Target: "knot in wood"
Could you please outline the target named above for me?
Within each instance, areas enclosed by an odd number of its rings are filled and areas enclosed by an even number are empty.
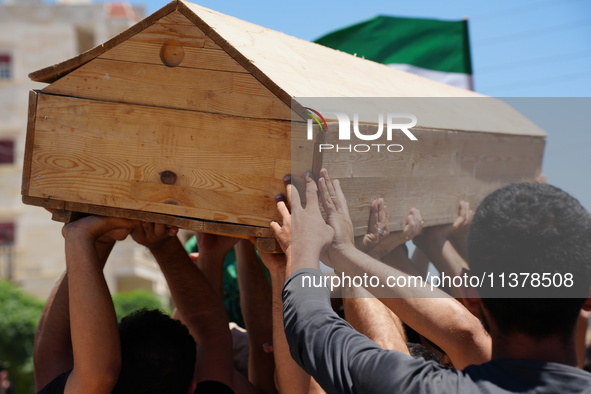
[[[177,176],[174,172],[167,170],[160,173],[160,179],[162,183],[170,185],[176,184]]]
[[[183,60],[185,55],[183,46],[179,41],[175,40],[168,40],[162,45],[160,53],[160,58],[163,64],[169,67],[175,67],[179,65]]]

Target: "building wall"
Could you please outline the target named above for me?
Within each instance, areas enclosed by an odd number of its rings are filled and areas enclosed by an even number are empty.
[[[30,89],[41,89],[47,85],[30,81],[28,77],[29,73],[73,57],[95,45],[100,44],[134,24],[144,15],[143,9],[135,8],[123,3],[116,5],[87,3],[83,4],[69,3],[56,4],[34,3],[15,0],[0,5],[0,77],[3,55],[9,55],[11,62],[11,78],[0,78],[0,141],[13,140],[15,147],[14,164],[0,164],[0,279],[10,279],[36,296],[46,298],[54,284],[65,268],[61,230],[62,224],[50,220],[51,215],[43,209],[22,204],[20,190],[24,154],[28,109],[28,97]],[[129,239],[116,245],[105,271],[107,281],[112,292],[137,288],[150,289],[168,299],[168,292],[165,282],[157,266],[143,248]],[[11,223],[14,229],[14,241],[11,234]]]

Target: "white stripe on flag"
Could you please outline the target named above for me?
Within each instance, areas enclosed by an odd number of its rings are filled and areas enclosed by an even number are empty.
[[[432,70],[407,64],[389,64],[387,65],[399,70],[419,75],[439,82],[469,90],[473,90],[473,83],[472,76],[467,74],[450,72],[445,72]]]

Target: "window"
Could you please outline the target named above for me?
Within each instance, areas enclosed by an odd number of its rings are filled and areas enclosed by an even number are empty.
[[[90,28],[81,26],[77,26],[76,29],[77,44],[79,53],[82,53],[94,47],[94,40],[95,42],[94,31]]]
[[[0,222],[0,280],[7,280],[12,281],[14,278],[14,269],[15,253],[14,249],[15,239],[15,222]]]
[[[14,244],[15,240],[15,223],[13,222],[0,222],[0,245],[10,245]]]
[[[0,165],[3,164],[13,164],[15,159],[14,154],[14,141],[12,140],[1,140],[0,138]]]
[[[0,52],[0,80],[6,80],[11,79],[13,78],[12,73],[12,56],[9,54]]]

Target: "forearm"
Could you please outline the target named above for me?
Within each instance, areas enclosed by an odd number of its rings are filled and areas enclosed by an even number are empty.
[[[490,359],[490,339],[479,321],[465,308],[456,300],[437,288],[431,290],[430,286],[407,287],[368,287],[367,289],[379,298],[404,322],[442,348],[452,359],[456,367],[487,361]],[[411,277],[396,269],[381,263],[353,248],[349,248],[337,258],[339,269],[351,276],[361,276],[366,275],[379,277],[383,283],[389,277],[397,278],[400,284],[400,278],[406,278],[406,283],[412,283]]]
[[[95,241],[95,247],[97,254],[98,264],[101,269],[103,269],[112,250],[115,244],[115,241]]]
[[[57,282],[46,304],[37,328],[36,336],[34,346],[34,370],[36,391],[40,390],[58,375],[73,368],[73,359],[71,338],[70,331],[70,322],[68,294],[68,279],[65,272]]]
[[[172,237],[151,250],[161,269],[169,286],[173,300],[175,304],[191,334],[199,345],[198,362],[198,380],[217,380],[232,386],[232,347],[231,336],[222,300],[205,277],[192,261],[176,236]]]
[[[416,331],[436,344],[449,356],[455,368],[462,369],[469,365],[487,362],[491,360],[492,342],[479,320],[474,317],[462,304],[452,298],[405,299],[395,298],[380,299],[384,304],[399,315],[403,321]]]
[[[200,344],[205,337],[210,337],[224,327],[227,332],[227,321],[221,300],[213,292],[213,288],[199,269],[195,266],[177,238],[171,238],[160,247],[151,251],[160,267],[170,289],[172,297],[176,307],[187,323],[201,319],[208,319],[209,324],[201,324],[189,328],[196,341]]]
[[[65,271],[54,287],[49,297],[38,325],[34,347],[34,366],[36,390],[40,390],[53,379],[60,374],[73,369],[73,362],[72,341],[70,329],[70,313],[68,283],[68,276]],[[99,266],[103,268],[115,242],[96,242],[96,247]]]
[[[236,246],[237,269],[241,300],[241,308],[247,330],[249,334],[249,340],[255,340],[253,344],[262,349],[262,344],[270,341],[272,334],[271,324],[270,323],[272,315],[271,311],[272,295],[272,289],[265,275],[264,268],[258,259],[254,248],[250,242],[246,241],[241,241]]]
[[[426,277],[430,261],[425,255],[420,248],[415,248],[411,260],[417,271],[424,279]]]
[[[468,265],[449,240],[445,239],[440,241],[436,255],[432,256],[434,264],[442,271],[445,271],[449,275],[460,276],[463,268],[467,270]]]
[[[240,292],[240,303],[249,342],[248,379],[262,393],[272,393],[276,391],[273,374],[274,368],[273,355],[263,351],[263,345],[272,341],[272,293],[271,286],[268,282],[261,264],[258,259],[254,248],[248,240],[238,241],[235,247],[237,262],[238,279]]]
[[[381,347],[385,349],[396,350],[409,355],[409,353],[406,343],[406,337],[400,319],[385,305],[380,300],[376,298],[364,288],[347,287],[343,289],[344,295],[343,302],[346,320],[359,332],[363,334],[375,342]]]
[[[450,226],[436,226],[427,230],[423,240],[418,244],[418,248],[435,266],[440,272],[444,272],[448,275],[460,275],[462,268],[468,268],[467,262],[457,250],[450,239],[453,234],[446,228]]]
[[[197,262],[197,266],[204,276],[214,289],[215,293],[221,298],[223,297],[223,278],[224,260],[225,256],[216,254],[200,253]]]
[[[366,253],[377,260],[382,260],[383,257],[387,255],[395,249],[403,244],[408,240],[405,236],[402,231],[396,231],[388,234],[382,239],[372,248]]]
[[[468,269],[468,265],[449,240],[445,237],[437,236],[439,237],[432,237],[424,248],[423,252],[439,271],[450,277],[461,276],[464,269]],[[461,298],[462,296],[461,289],[452,285],[449,289],[452,295],[457,298]]]
[[[71,334],[73,351],[74,367],[67,384],[66,389],[71,388],[74,392],[81,387],[88,386],[88,392],[92,392],[92,385],[95,381],[101,392],[110,392],[105,389],[113,387],[117,380],[121,364],[119,334],[115,312],[111,297],[99,263],[93,239],[77,237],[75,238],[66,238],[66,259],[68,274],[68,284]]]
[[[309,389],[311,377],[299,366],[291,356],[284,329],[282,291],[285,280],[285,271],[277,270],[271,271],[272,291],[272,308],[273,340],[273,355],[275,363],[275,371],[277,387],[278,391],[282,394],[294,394],[307,393]]]

